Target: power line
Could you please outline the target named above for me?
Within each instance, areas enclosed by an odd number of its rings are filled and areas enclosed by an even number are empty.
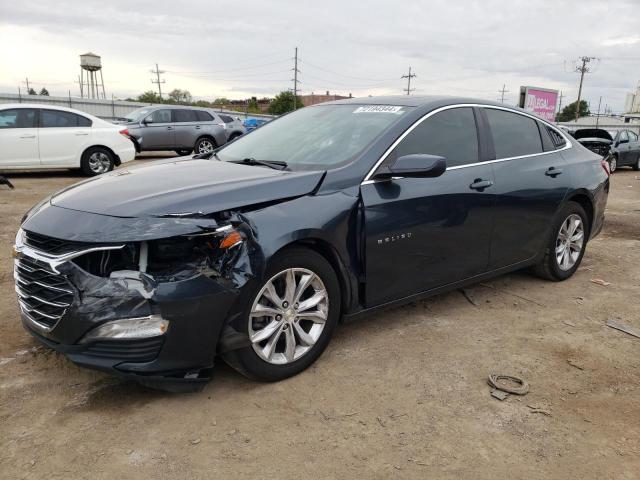
[[[411,78],[413,78],[417,76],[416,74],[412,74],[411,71],[411,67],[410,65],[409,70],[407,75],[403,75],[402,74],[401,79],[407,78],[407,88],[402,90],[406,91],[407,95],[410,95],[411,91],[416,90],[414,89],[412,90],[410,86],[411,82]]]
[[[505,92],[506,93],[510,92],[508,91],[510,90],[506,90],[506,86],[504,83],[502,89],[497,92],[501,94],[500,102],[501,100],[501,103],[504,103]]]
[[[577,101],[576,106],[575,121],[577,122],[579,117],[580,109],[580,105],[582,90],[583,85],[584,75],[590,71],[586,64],[597,58],[595,57],[590,57],[584,56],[581,57],[582,65],[577,67],[576,66],[576,71],[580,73],[580,81]]]
[[[158,86],[159,97],[161,101],[162,100],[162,96],[161,85],[165,83],[164,79],[160,80],[160,75],[165,73],[165,71],[164,70],[160,70],[157,63],[156,64],[155,70],[150,70],[150,72],[156,75],[156,79],[151,79],[151,83],[157,84]]]
[[[220,74],[231,73],[239,71],[250,70],[256,68],[278,64],[290,61],[290,57],[286,59],[282,59],[275,61],[266,63],[258,64],[235,68],[209,71],[194,71],[172,70],[166,70],[166,72],[171,73],[177,74],[198,75],[203,75]]]
[[[300,62],[306,65],[319,70],[346,78],[358,80],[362,80],[374,82],[390,82],[396,79],[394,78],[378,79],[361,77],[343,74],[336,71],[332,70],[312,64],[305,60],[299,59]]]

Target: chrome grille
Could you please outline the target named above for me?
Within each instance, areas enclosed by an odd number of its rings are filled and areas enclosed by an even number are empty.
[[[88,248],[101,244],[91,244],[84,242],[78,242],[59,239],[43,235],[28,231],[24,231],[24,243],[29,246],[41,252],[53,255],[61,255]]]
[[[23,255],[14,261],[14,271],[15,287],[22,311],[36,324],[46,330],[51,330],[61,318],[74,299],[73,288],[64,276],[54,271],[47,263],[41,262]]]

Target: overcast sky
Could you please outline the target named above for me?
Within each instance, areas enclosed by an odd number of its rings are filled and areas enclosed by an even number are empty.
[[[292,86],[293,50],[299,48],[302,93],[325,92],[354,95],[401,94],[407,83],[399,78],[411,67],[417,76],[412,83],[416,94],[448,94],[497,100],[499,90],[506,83],[506,101],[515,105],[521,84],[560,89],[566,95],[563,104],[576,100],[579,74],[575,72],[576,61],[582,55],[598,57],[585,79],[584,96],[595,112],[600,97],[618,113],[623,109],[626,93],[635,89],[640,76],[639,0],[481,0],[379,1],[325,0],[312,3],[274,0],[225,2],[202,0],[175,2],[138,0],[132,1],[0,0],[0,92],[16,92],[27,76],[35,90],[45,85],[52,95],[78,95],[79,54],[90,51],[101,55],[107,96],[126,98],[154,88],[149,71],[156,62],[165,70],[163,92],[176,88],[188,89],[196,98],[211,99],[271,95]]]

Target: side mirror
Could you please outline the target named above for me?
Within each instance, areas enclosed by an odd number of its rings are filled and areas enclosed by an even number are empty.
[[[446,171],[446,159],[441,156],[426,154],[411,154],[399,157],[393,164],[388,167],[387,171],[377,173],[374,179],[390,179],[394,177],[423,178],[432,178],[440,176]]]
[[[142,123],[146,125],[151,123],[155,123],[153,122],[153,118],[151,116],[147,116],[149,117],[144,118],[142,122]]]
[[[621,138],[618,142],[618,144],[622,144],[630,142],[628,141],[630,140]]]

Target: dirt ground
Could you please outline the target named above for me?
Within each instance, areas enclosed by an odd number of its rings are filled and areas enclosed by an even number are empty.
[[[640,173],[623,169],[613,175],[605,231],[589,245],[581,267],[572,280],[553,284],[518,272],[468,289],[475,306],[456,291],[340,326],[326,352],[312,368],[298,376],[273,385],[248,381],[221,362],[215,367],[214,380],[198,393],[169,395],[74,366],[61,356],[40,346],[21,328],[12,277],[11,246],[22,214],[43,196],[81,179],[70,172],[12,175],[15,191],[0,186],[0,477],[4,479],[225,478],[306,478],[563,479],[640,479],[640,340],[604,325],[609,318],[640,329]],[[494,371],[523,376],[530,384],[530,394],[499,401],[491,397],[486,379]],[[612,284],[604,287],[590,281],[599,277]]]

